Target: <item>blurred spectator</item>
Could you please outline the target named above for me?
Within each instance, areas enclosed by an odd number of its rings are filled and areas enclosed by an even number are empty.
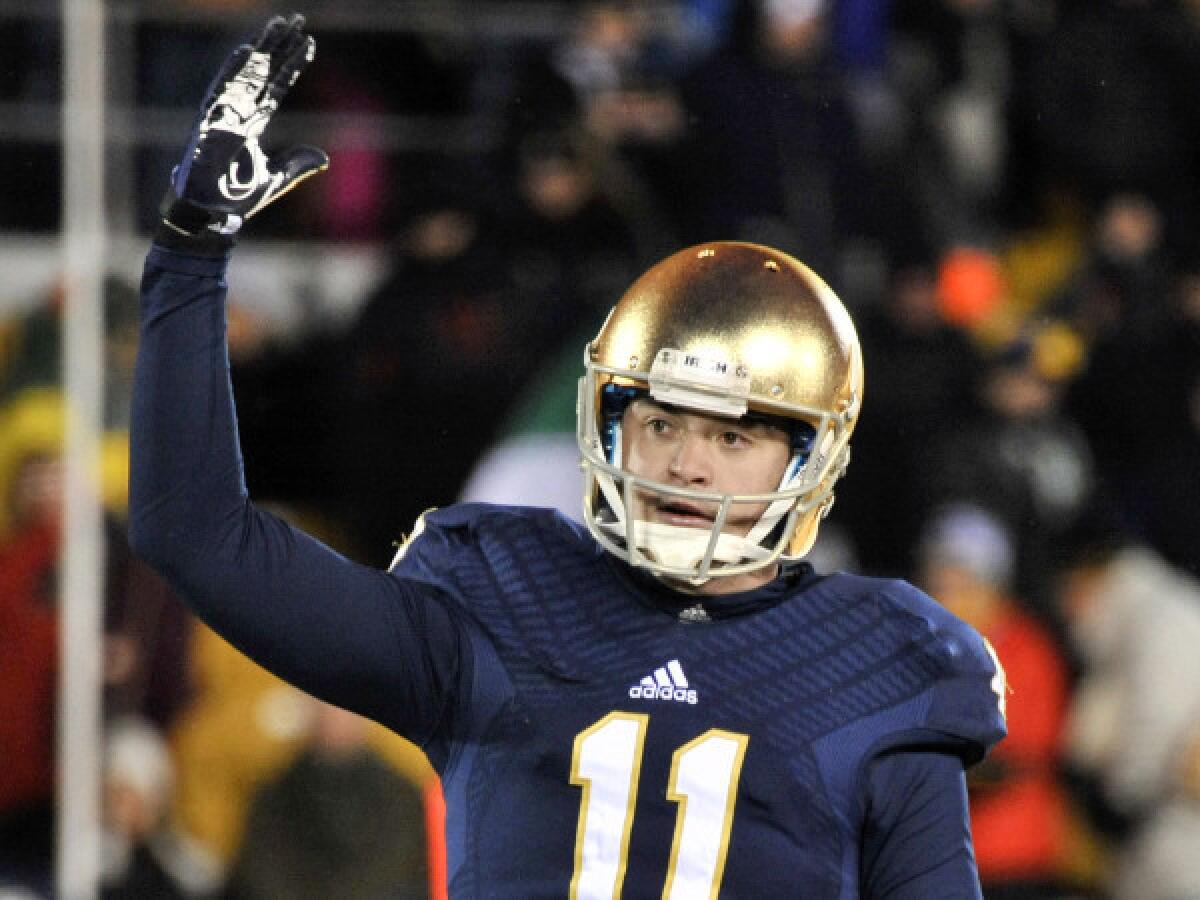
[[[62,446],[65,417],[63,397],[53,388],[29,388],[16,395],[0,412],[0,684],[0,760],[0,877],[15,867],[47,878],[52,864],[55,782],[55,726],[58,667],[58,627],[57,598],[63,504]],[[103,667],[106,715],[137,714],[167,725],[189,700],[186,641],[193,618],[163,582],[131,553],[110,504],[105,521],[105,635]],[[125,453],[125,441],[111,435],[108,444],[118,453]],[[124,468],[113,468],[124,485]],[[120,492],[102,487],[108,497]]]
[[[61,198],[61,147],[54,137],[37,135],[21,140],[11,138],[0,141],[0,229],[51,233],[59,227]],[[62,46],[60,26],[52,17],[14,15],[0,19],[0,55],[6,62],[0,69],[0,103],[53,104],[61,97]],[[36,111],[8,115],[21,124],[34,125],[39,117]]]
[[[26,388],[61,385],[64,299],[62,283],[55,283],[29,312],[10,320],[7,352],[0,356],[0,398],[10,397]],[[127,428],[138,332],[137,310],[138,298],[136,288],[122,278],[110,274],[104,281],[104,352],[105,404],[102,424],[108,429]]]
[[[1053,564],[1068,533],[1089,510],[1095,496],[1094,460],[1082,430],[1061,410],[1064,381],[1078,355],[1073,342],[1056,330],[1046,329],[1013,342],[989,357],[981,384],[982,407],[977,417],[956,423],[928,457],[932,495],[935,500],[972,502],[996,514],[1016,539],[1015,594],[1051,624],[1056,624],[1050,589]]]
[[[996,0],[896,0],[891,13],[892,40],[889,76],[904,105],[907,129],[902,157],[893,161],[906,169],[918,195],[917,207],[938,241],[995,241],[999,235],[1010,166],[1010,93],[1019,70],[1024,42],[1052,21],[1053,2],[1013,3]],[[1042,6],[1040,16],[1031,10]]]
[[[927,484],[934,475],[932,452],[948,431],[971,419],[977,407],[976,388],[980,370],[980,357],[966,334],[945,322],[937,281],[936,260],[928,253],[896,261],[886,294],[878,304],[858,313],[859,333],[868,370],[868,411],[855,435],[853,455],[847,479],[839,485],[833,516],[851,532],[862,564],[875,573],[912,572],[913,547],[934,500]]]
[[[355,714],[311,700],[315,707],[306,744],[283,771],[260,788],[250,805],[245,833],[226,885],[226,896],[240,900],[286,898],[350,898],[408,900],[428,897],[424,808],[421,790],[390,767],[367,743],[367,721]]]
[[[1042,315],[1050,300],[1062,293],[1080,268],[1083,258],[1090,248],[1085,212],[1082,205],[1065,193],[1047,191],[1041,195],[1031,196],[1025,208],[1031,212],[1030,218],[1013,224],[999,247],[1005,287],[1005,299],[987,322],[981,338],[989,346],[996,346],[1020,333],[1033,316]]]
[[[572,89],[584,127],[593,136],[611,144],[651,139],[665,131],[672,132],[681,125],[671,92],[657,94],[654,89],[667,87],[661,79],[672,71],[672,54],[656,37],[652,4],[641,4],[620,0],[592,0],[579,5],[570,37],[553,51],[553,66]]]
[[[1200,583],[1167,564],[1154,552],[1118,536],[1085,541],[1064,567],[1059,603],[1084,667],[1069,716],[1068,753],[1072,766],[1095,786],[1098,806],[1113,812],[1097,821],[1126,820],[1126,829],[1117,832],[1117,869],[1112,894],[1115,900],[1164,900],[1200,896],[1200,809],[1191,779],[1200,731]]]
[[[688,129],[685,145],[678,149],[675,165],[686,182],[675,188],[683,208],[678,216],[685,244],[715,238],[752,240],[788,250],[822,273],[835,271],[843,241],[867,231],[868,213],[875,208],[865,198],[873,195],[847,90],[828,54],[828,4],[820,0],[781,3],[774,0],[740,0],[731,25],[730,38],[724,48],[688,71],[680,85]]]
[[[536,46],[508,66],[512,71],[505,89],[499,92],[503,132],[497,170],[513,174],[519,169],[521,150],[530,138],[546,132],[578,132],[588,152],[593,170],[609,200],[638,224],[643,251],[652,257],[677,248],[680,170],[676,147],[686,125],[674,82],[686,56],[686,38],[665,35],[656,5],[619,0],[590,0],[569,8],[565,36],[548,47]]]
[[[166,727],[190,698],[186,646],[194,617],[160,577],[130,551],[122,522],[126,501],[128,442],[126,432],[115,430],[103,432],[96,475],[104,514],[104,702],[107,715],[136,714]],[[67,412],[63,397],[55,387],[35,387],[19,391],[0,412],[0,495],[10,499],[0,507],[0,533],[7,542],[33,541],[43,550],[27,558],[44,580],[48,598],[57,590],[56,575],[61,542],[61,518],[63,511],[63,445]]]
[[[324,177],[315,181],[311,191],[299,193],[299,202],[288,208],[268,210],[264,225],[318,240],[375,241],[385,238],[395,166],[390,154],[386,150],[387,131],[381,120],[390,112],[388,98],[379,85],[343,70],[338,61],[362,64],[364,57],[376,59],[376,72],[390,71],[392,65],[380,62],[381,48],[373,41],[364,41],[364,35],[354,35],[356,47],[329,54],[331,64],[313,68],[312,76],[298,84],[298,106],[302,109],[307,94],[316,109],[331,111],[341,117],[322,140],[322,149],[329,155],[329,168]],[[389,62],[402,61],[410,65],[417,61],[411,47],[395,48],[388,46]],[[422,78],[412,78],[411,84],[432,85],[440,82],[436,74],[427,71]],[[322,62],[326,63],[325,40],[322,41]],[[341,35],[330,34],[331,43]]]
[[[1169,279],[1168,261],[1163,243],[1163,223],[1161,209],[1148,196],[1131,193],[1118,193],[1106,199],[1097,212],[1091,225],[1089,246],[1077,270],[1059,294],[1050,301],[1048,313],[1067,322],[1090,344],[1112,337],[1122,331],[1134,330],[1140,334],[1153,330],[1166,316]]]
[[[57,467],[47,463],[43,456],[29,455],[6,480],[4,501],[8,509],[8,528],[0,544],[0,710],[0,809],[0,884],[20,884],[37,890],[49,886],[53,859],[55,775],[55,704],[58,664],[56,597],[53,575],[57,554],[55,510],[49,496],[59,492]]]
[[[1052,900],[1064,895],[1069,831],[1068,796],[1060,779],[1061,747],[1068,699],[1068,663],[1053,635],[1010,594],[1015,550],[1006,528],[996,517],[974,506],[958,505],[939,510],[931,519],[919,545],[918,583],[950,611],[979,630],[994,648],[1007,676],[1006,716],[1009,736],[968,776],[972,833],[984,893],[989,899]]]
[[[353,31],[336,28],[319,29],[320,65],[313,66],[296,84],[288,105],[298,111],[333,115],[317,143],[330,155],[330,169],[307,190],[297,194],[296,202],[270,208],[264,225],[284,234],[338,241],[385,241],[394,229],[397,203],[403,205],[407,195],[405,138],[417,145],[437,138],[421,138],[418,133],[423,127],[436,137],[439,122],[451,123],[468,113],[472,81],[478,58],[471,48],[457,45],[448,33],[391,27]],[[387,116],[404,117],[399,123],[387,121]]]
[[[1164,209],[1167,232],[1185,238],[1195,231],[1198,179],[1196,154],[1200,79],[1200,32],[1194,19],[1178,3],[1155,0],[1088,0],[1063,4],[1064,11],[1028,74],[1026,117],[1042,178],[1070,186],[1093,205],[1117,191],[1135,191],[1149,196]]]
[[[522,304],[537,304],[543,327],[551,327],[558,336],[574,332],[584,323],[595,326],[636,275],[643,256],[639,251],[638,236],[630,219],[607,197],[594,160],[577,131],[533,132],[520,144],[513,201],[503,210],[501,233],[514,290],[522,297]]]
[[[1161,314],[1141,327],[1122,329],[1097,342],[1090,352],[1087,368],[1072,389],[1070,409],[1080,422],[1094,450],[1101,479],[1128,526],[1176,564],[1200,575],[1200,511],[1193,493],[1180,486],[1200,484],[1200,269],[1194,261],[1177,272],[1170,288],[1160,300]]]
[[[456,495],[472,464],[489,441],[516,392],[535,369],[532,360],[556,346],[554,322],[534,297],[518,296],[511,287],[492,206],[469,166],[450,160],[434,160],[431,169],[411,173],[408,217],[395,246],[390,273],[367,300],[345,338],[340,360],[345,372],[341,458],[346,465],[343,519],[354,522],[356,544],[386,556],[386,549],[421,512]]]
[[[1164,429],[1156,454],[1146,454],[1148,466],[1134,470],[1144,479],[1145,499],[1135,518],[1141,525],[1148,540],[1174,564],[1188,569],[1193,576],[1200,576],[1200,508],[1189,490],[1180,490],[1179,485],[1200,485],[1200,268],[1194,262],[1192,267],[1180,273],[1174,290],[1175,314],[1147,358],[1153,363],[1141,370],[1143,375],[1149,370],[1169,381],[1160,397]]]
[[[112,722],[107,730],[105,745],[102,860],[100,897],[104,900],[195,898],[216,897],[219,884],[219,871],[212,859],[172,825],[170,814],[173,785],[173,762],[164,736],[151,723],[132,717],[121,717]]]
[[[127,426],[138,334],[136,289],[122,278],[110,275],[105,280],[104,409],[99,472],[101,495],[106,514],[105,700],[108,713],[136,713],[164,726],[187,700],[186,655],[181,652],[193,617],[157,574],[130,553],[121,523],[126,503],[128,456]],[[66,411],[61,393],[63,326],[62,285],[57,283],[35,309],[13,320],[10,352],[0,363],[0,398],[7,400],[5,436],[0,445],[0,483],[19,464],[22,455],[35,453],[43,458],[42,469],[54,472],[52,497],[47,496],[48,517],[57,523],[61,510],[60,474]],[[57,554],[59,532],[55,526],[50,554]],[[0,507],[0,532],[8,515]]]
[[[104,707],[106,716],[131,715],[143,717],[157,727],[168,728],[193,698],[188,649],[195,622],[193,615],[159,575],[132,553],[128,545],[123,524],[110,518],[105,531],[107,557],[104,623]]]
[[[301,740],[304,730],[305,703],[299,693],[275,679],[203,625],[195,629],[189,652],[192,659],[196,698],[169,732],[176,765],[174,813],[180,827],[227,868],[241,840],[248,802],[258,786],[283,768]]]

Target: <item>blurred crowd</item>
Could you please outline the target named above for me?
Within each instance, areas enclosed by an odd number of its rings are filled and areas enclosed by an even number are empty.
[[[852,309],[865,350],[867,395],[852,462],[812,558],[817,567],[908,577],[987,636],[1008,674],[1010,737],[971,776],[972,823],[987,898],[1200,898],[1200,434],[1200,3],[1189,0],[611,0],[560,4],[565,25],[556,35],[494,41],[394,31],[325,34],[314,16],[320,59],[297,85],[289,110],[340,114],[322,137],[332,169],[263,215],[244,238],[367,242],[386,254],[387,271],[346,324],[274,340],[231,287],[230,350],[250,491],[350,556],[381,566],[420,511],[461,498],[555,506],[577,518],[582,487],[574,442],[574,393],[583,345],[627,283],[665,252],[706,239],[744,239],[780,246],[820,271]],[[127,550],[122,531],[129,386],[136,343],[136,286],[107,283],[107,427],[97,481],[105,506],[106,897],[428,896],[440,867],[437,784],[416,749],[277,683],[197,623],[164,584]],[[51,288],[28,314],[0,324],[0,884],[48,891],[53,842],[56,573],[61,505],[60,294]],[[139,37],[138,103],[193,103],[236,34],[155,24]],[[441,117],[489,126],[454,152],[398,150],[372,128]],[[145,231],[177,149],[144,151],[139,178]]]

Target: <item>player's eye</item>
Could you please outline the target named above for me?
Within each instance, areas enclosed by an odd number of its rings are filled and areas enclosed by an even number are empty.
[[[662,418],[655,417],[648,420],[646,424],[648,429],[654,434],[659,435],[664,435],[670,433],[672,426],[670,422]]]
[[[750,439],[743,433],[736,431],[725,431],[718,434],[718,440],[721,445],[727,447],[741,447],[750,445]]]

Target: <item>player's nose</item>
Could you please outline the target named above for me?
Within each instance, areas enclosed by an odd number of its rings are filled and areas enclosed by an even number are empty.
[[[675,446],[668,467],[669,474],[680,483],[691,485],[709,485],[712,480],[712,451],[711,442],[705,440],[702,435],[685,432]]]

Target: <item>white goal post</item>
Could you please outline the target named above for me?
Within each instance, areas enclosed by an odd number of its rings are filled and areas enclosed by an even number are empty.
[[[60,670],[58,696],[58,824],[55,875],[57,896],[70,900],[89,900],[97,895],[100,858],[100,776],[102,761],[102,682],[101,659],[104,549],[100,499],[95,479],[103,405],[103,287],[107,253],[105,189],[106,123],[105,17],[103,0],[61,0],[63,43],[62,166],[62,256],[65,295],[63,374],[67,404],[65,504],[60,589]]]

